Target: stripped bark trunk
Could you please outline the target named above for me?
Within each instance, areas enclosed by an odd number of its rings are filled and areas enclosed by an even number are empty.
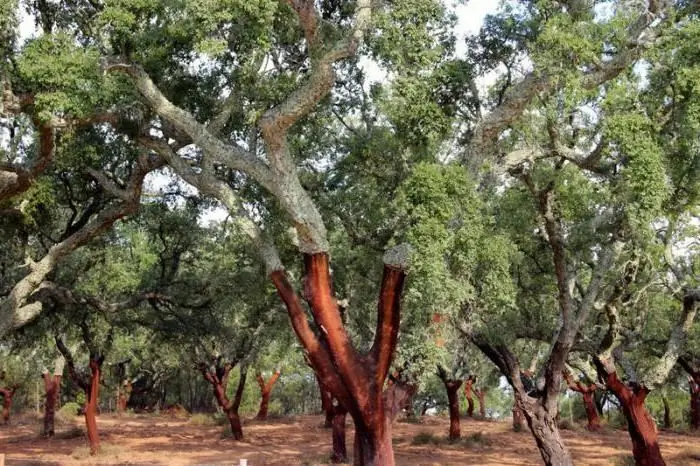
[[[438,367],[438,374],[446,389],[448,397],[448,405],[450,421],[449,438],[451,440],[459,439],[461,435],[460,428],[459,397],[458,398],[459,389],[462,384],[462,380],[452,380],[448,378],[447,373],[442,367]]]
[[[55,434],[55,413],[57,401],[59,393],[62,375],[60,374],[54,374],[53,377],[50,373],[46,372],[43,375],[44,380],[45,394],[44,426],[43,435],[46,437],[53,437]]]
[[[91,373],[90,381],[86,390],[86,400],[85,417],[89,446],[91,455],[96,455],[100,449],[100,442],[96,419],[98,407],[99,394],[100,374],[102,362],[101,359],[91,359],[89,365]]]
[[[575,381],[571,375],[567,371],[564,375],[566,381],[569,389],[582,394],[585,410],[587,417],[587,429],[590,431],[598,431],[601,427],[600,421],[594,398],[597,387],[595,384],[586,385],[579,381]]]
[[[218,404],[224,411],[229,422],[233,438],[238,441],[243,440],[243,431],[238,412],[242,398],[247,376],[247,369],[244,365],[240,367],[240,373],[239,382],[233,400],[230,400],[226,394],[227,385],[230,371],[234,365],[228,363],[211,371],[205,364],[200,364],[199,368],[205,380],[209,382],[212,387],[214,396]]]
[[[333,412],[333,403],[332,394],[324,386],[319,377],[315,373],[321,397],[321,406],[323,413],[325,416],[324,428],[332,428]]]
[[[346,435],[346,430],[345,430],[347,411],[341,404],[337,402],[331,406],[332,422],[332,446],[333,450],[331,458],[331,462],[335,464],[347,462]]]
[[[464,391],[467,402],[467,417],[473,417],[474,407],[474,403],[472,394],[472,390],[475,379],[472,375],[464,382]]]
[[[14,385],[12,386],[0,388],[0,393],[3,397],[3,408],[2,413],[3,423],[7,425],[10,421],[10,412],[12,404],[12,400],[15,393],[19,386],[20,385]]]
[[[628,425],[628,430],[632,441],[635,463],[639,466],[665,466],[665,462],[662,457],[658,441],[658,433],[653,419],[644,405],[645,399],[649,392],[647,388],[636,384],[628,386],[618,379],[616,371],[605,367],[596,357],[595,361],[599,374],[606,384],[607,388],[613,393],[620,403]]]
[[[695,371],[688,379],[690,392],[690,427],[695,430],[700,429],[700,372]]]
[[[486,405],[485,398],[487,391],[487,388],[477,389],[475,392],[479,401],[479,407],[480,417],[483,419],[487,418],[486,417]]]
[[[262,420],[268,419],[267,418],[270,398],[273,387],[280,375],[280,371],[277,370],[266,383],[261,374],[259,372],[256,377],[261,393],[261,400],[258,412],[255,419]]]
[[[407,264],[408,248],[400,245],[384,255],[384,270],[379,299],[377,326],[374,342],[367,355],[360,355],[352,345],[343,325],[339,307],[332,290],[328,256],[325,252],[304,254],[305,275],[304,294],[320,332],[317,334],[311,329],[299,297],[290,283],[284,269],[274,269],[270,276],[287,308],[295,332],[306,350],[309,362],[323,384],[347,409],[355,425],[354,460],[357,465],[380,465],[393,466],[394,460],[391,438],[391,421],[386,414],[386,403],[383,389],[397,342],[400,319],[400,300]]]

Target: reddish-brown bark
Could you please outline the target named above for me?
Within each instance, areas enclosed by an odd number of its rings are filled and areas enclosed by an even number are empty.
[[[367,465],[394,465],[394,460],[391,439],[391,421],[385,410],[384,385],[396,345],[400,319],[400,298],[405,276],[403,265],[385,264],[378,306],[378,316],[374,343],[366,355],[359,354],[352,345],[343,325],[340,311],[332,290],[328,258],[326,253],[304,254],[304,264],[306,275],[304,283],[304,297],[309,304],[318,333],[312,330],[298,295],[290,283],[284,270],[273,271],[270,276],[287,308],[293,328],[304,348],[310,364],[323,384],[349,412],[355,425],[354,458],[356,464]]]
[[[347,463],[346,433],[345,428],[346,422],[347,410],[340,404],[337,402],[331,406],[332,422],[332,442],[333,452],[331,458],[331,463]]]
[[[100,443],[96,420],[98,407],[99,393],[100,375],[102,362],[102,358],[91,358],[89,365],[91,373],[90,381],[86,389],[86,399],[85,416],[88,440],[90,449],[90,455],[96,455],[99,451],[100,447]]]
[[[232,363],[217,364],[214,370],[210,370],[205,363],[200,363],[199,368],[205,380],[209,382],[212,387],[213,393],[217,402],[226,414],[234,439],[238,441],[243,439],[243,431],[238,412],[242,398],[247,375],[247,369],[243,366],[240,367],[240,372],[239,383],[235,394],[233,400],[230,400],[226,394],[227,386],[230,372],[233,367]]]
[[[281,371],[277,370],[266,383],[264,379],[259,372],[256,377],[261,393],[261,400],[258,413],[257,414],[256,419],[261,420],[265,420],[268,414],[269,402],[272,390],[275,383],[278,379]]]
[[[45,399],[44,426],[43,435],[47,437],[52,437],[55,433],[55,411],[59,393],[62,376],[61,374],[55,374],[52,376],[48,371],[43,374],[45,393]]]
[[[700,429],[700,372],[695,371],[688,379],[690,392],[690,424],[692,429]]]
[[[485,398],[487,393],[487,389],[486,388],[482,388],[480,389],[476,389],[475,392],[479,401],[479,409],[481,419],[486,418],[486,405]]]
[[[448,397],[448,403],[450,420],[449,439],[454,440],[460,438],[461,434],[460,430],[459,397],[458,398],[459,389],[462,384],[462,380],[452,380],[448,378],[447,373],[442,367],[439,367],[438,374],[446,389]]]
[[[569,389],[578,392],[582,394],[585,409],[587,417],[587,429],[590,431],[598,431],[601,427],[600,420],[594,398],[597,387],[595,384],[586,385],[580,381],[576,381],[570,373],[567,372],[563,373]]]
[[[473,385],[476,380],[474,376],[469,376],[466,380],[464,384],[464,391],[467,402],[467,417],[473,417],[474,407],[474,403],[472,393]]]
[[[599,369],[599,373],[604,377],[604,381],[608,389],[614,394],[621,404],[628,426],[628,430],[632,440],[635,463],[639,466],[662,466],[666,464],[662,457],[658,441],[658,433],[653,419],[644,405],[645,399],[649,392],[647,388],[636,384],[632,385],[625,384],[619,380],[615,371],[603,371]]]
[[[123,383],[118,385],[117,396],[117,414],[119,415],[126,411],[128,402],[129,399],[133,390],[133,383],[129,380],[125,380]]]
[[[13,397],[16,391],[19,387],[19,383],[14,385],[0,388],[0,393],[3,397],[3,408],[2,413],[3,423],[8,424],[10,420],[10,413],[12,402]]]
[[[333,410],[333,400],[331,392],[326,389],[317,375],[315,373],[321,397],[321,407],[325,417],[324,428],[332,428]]]

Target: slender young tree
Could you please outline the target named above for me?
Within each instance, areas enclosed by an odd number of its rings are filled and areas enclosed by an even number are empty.
[[[211,385],[213,392],[218,404],[224,411],[229,422],[233,438],[238,441],[243,440],[243,432],[238,411],[240,406],[247,377],[247,368],[244,362],[240,361],[226,361],[223,356],[219,355],[214,358],[213,364],[209,366],[205,363],[200,363],[198,367],[204,378]],[[228,383],[231,369],[240,363],[240,368],[239,381],[232,400],[228,397],[227,392]]]
[[[454,440],[459,439],[461,435],[460,428],[459,397],[459,389],[462,384],[462,380],[450,378],[444,367],[438,365],[438,376],[443,383],[447,392],[448,398],[448,406],[450,422],[449,435],[449,439]]]
[[[574,392],[581,393],[587,418],[587,429],[590,431],[595,431],[600,430],[601,427],[599,415],[594,398],[595,393],[598,388],[595,383],[586,384],[580,380],[575,380],[571,372],[565,371],[564,375],[568,388]]]

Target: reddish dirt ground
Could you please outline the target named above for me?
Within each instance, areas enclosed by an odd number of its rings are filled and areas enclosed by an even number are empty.
[[[266,464],[303,465],[325,464],[330,450],[330,431],[323,428],[321,415],[274,419],[264,422],[249,420],[244,423],[245,441],[238,442],[222,437],[223,427],[194,425],[186,420],[166,416],[134,415],[118,418],[111,415],[101,415],[98,421],[105,452],[97,458],[85,457],[85,438],[43,440],[38,436],[42,421],[32,416],[17,417],[10,426],[0,426],[0,453],[6,454],[6,465],[147,464],[173,465],[220,464],[238,465],[240,459],[245,458],[250,466]],[[459,444],[412,445],[415,435],[427,432],[444,439],[450,422],[446,418],[428,417],[419,424],[396,422],[393,435],[397,465],[534,465],[541,464],[530,432],[512,433],[509,423],[468,420],[462,421],[462,436],[471,439]],[[595,434],[582,430],[562,432],[577,465],[616,465],[630,457],[630,443],[626,431],[610,430]],[[665,432],[661,434],[662,451],[669,465],[700,465],[699,437]],[[81,423],[77,417],[75,425],[58,425],[58,437]],[[348,448],[352,445],[352,429],[348,423]]]

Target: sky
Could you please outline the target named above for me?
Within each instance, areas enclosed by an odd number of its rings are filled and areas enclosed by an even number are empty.
[[[472,0],[449,3],[453,0],[447,0],[448,5],[454,8],[457,18],[456,32],[457,36],[456,52],[458,56],[463,56],[466,51],[465,37],[479,31],[485,16],[496,11],[501,1],[496,0]],[[375,63],[363,57],[360,64],[364,69],[368,79],[368,86],[373,82],[386,80],[386,75]],[[149,175],[146,181],[147,191],[154,192],[165,190],[173,178],[161,173]],[[36,33],[34,18],[28,15],[23,8],[20,14],[20,36],[22,40],[33,37]],[[228,213],[221,207],[205,214],[206,222],[215,221],[223,221]]]

